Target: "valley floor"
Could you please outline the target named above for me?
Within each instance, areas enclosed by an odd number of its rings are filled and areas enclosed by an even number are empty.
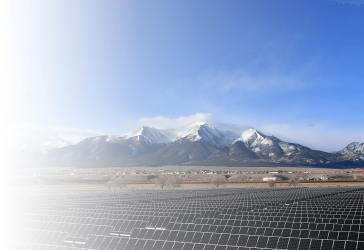
[[[32,190],[36,191],[37,190],[41,192],[43,191],[64,190],[103,190],[108,191],[108,188],[104,184],[96,183],[81,183],[83,184],[60,185],[48,185],[43,187],[35,186],[21,186],[13,187],[13,189],[20,190],[25,190],[29,191]],[[324,182],[308,182],[300,183],[298,187],[364,187],[364,182],[336,182],[326,181]],[[225,183],[223,187],[230,188],[268,188],[268,184],[265,182],[257,182],[251,183],[241,182],[239,183]],[[153,183],[130,183],[122,190],[151,189],[161,189]],[[214,187],[210,183],[204,182],[198,182],[190,183],[192,182],[182,183],[181,188],[209,188]],[[276,187],[289,187],[287,182],[277,182]]]

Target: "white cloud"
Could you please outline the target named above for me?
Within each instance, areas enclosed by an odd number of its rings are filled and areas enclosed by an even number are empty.
[[[188,116],[181,116],[177,118],[173,119],[167,118],[161,116],[152,118],[144,117],[143,117],[138,120],[138,125],[141,126],[146,126],[153,127],[159,129],[177,128],[189,125],[196,122],[202,122],[211,123],[214,121],[214,117],[212,114],[208,113],[196,113],[196,114]]]
[[[331,131],[327,128],[322,126],[312,125],[308,126],[296,127],[289,124],[268,124],[260,127],[257,129],[268,135],[273,135],[284,141],[301,144],[301,145],[310,147],[311,149],[322,150],[328,152],[337,151],[341,149],[350,143],[355,141],[364,142],[364,131],[343,131],[339,130]]]
[[[364,4],[364,2],[359,0],[325,0],[328,1],[336,1],[336,2],[344,4],[347,3],[354,5],[359,5],[357,6]]]
[[[226,131],[228,130],[233,131],[240,134],[243,131],[252,127],[253,126],[240,124],[224,123],[215,121],[213,114],[209,113],[198,113],[188,116],[181,116],[177,118],[173,119],[168,118],[160,116],[152,118],[143,117],[138,120],[138,126],[146,126],[153,127],[159,129],[163,129],[178,128],[185,127],[194,123],[201,123],[205,122],[216,127],[218,129],[222,131]]]
[[[211,124],[220,130],[223,131],[232,131],[238,133],[240,136],[242,132],[250,128],[252,128],[252,126],[243,124],[236,124],[228,123],[214,122]]]

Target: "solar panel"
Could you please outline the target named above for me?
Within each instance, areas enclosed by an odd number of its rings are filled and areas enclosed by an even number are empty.
[[[8,231],[13,242],[14,249],[111,249],[149,250],[172,249],[190,250],[221,249],[237,250],[244,249],[363,249],[364,235],[363,215],[364,193],[362,188],[277,188],[273,189],[235,188],[210,188],[205,189],[152,190],[144,191],[102,192],[95,191],[89,192],[64,192],[56,195],[48,193],[40,193],[24,195],[13,204],[14,210],[7,215],[14,220]],[[16,235],[22,236],[15,244]]]

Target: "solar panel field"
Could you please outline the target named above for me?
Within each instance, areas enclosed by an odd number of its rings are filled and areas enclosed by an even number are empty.
[[[94,191],[41,192],[36,193],[28,192],[7,197],[7,208],[3,214],[6,219],[4,243],[8,246],[3,249],[52,250],[78,250],[82,249],[103,250],[228,250],[255,249],[364,249],[364,189],[355,187],[339,188],[217,188],[150,190],[135,190],[116,192]]]

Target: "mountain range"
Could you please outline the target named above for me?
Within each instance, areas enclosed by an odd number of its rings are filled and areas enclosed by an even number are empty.
[[[177,165],[226,166],[262,166],[305,165],[321,167],[351,167],[364,165],[364,143],[355,142],[351,143],[336,153],[330,153],[311,149],[302,145],[283,141],[273,136],[268,136],[254,129],[249,129],[239,135],[231,131],[221,131],[206,123],[196,123],[182,129],[176,130],[162,130],[144,126],[136,130],[121,136],[115,135],[106,135],[87,138],[74,145],[69,144],[59,147],[48,148],[43,152],[22,154],[23,163],[41,166],[87,166],[91,167],[144,166]]]

